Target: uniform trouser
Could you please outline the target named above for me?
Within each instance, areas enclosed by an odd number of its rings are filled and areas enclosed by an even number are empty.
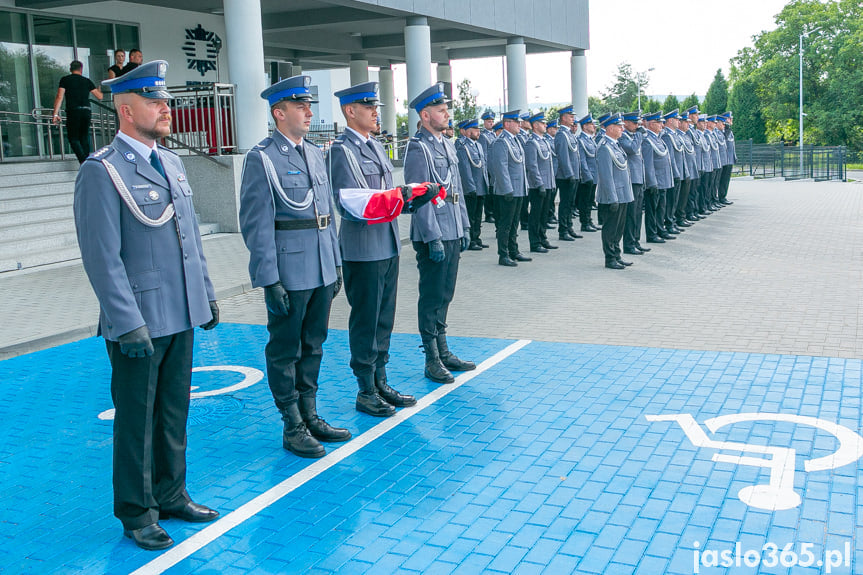
[[[91,111],[89,107],[66,110],[67,118],[66,124],[67,136],[71,149],[80,163],[83,163],[90,154],[90,141],[89,130],[91,122]]]
[[[542,245],[547,242],[546,226],[545,225],[548,208],[547,203],[552,191],[547,189],[534,188],[529,190],[530,215],[529,220],[529,240],[531,249]]]
[[[700,177],[699,184],[699,211],[706,214],[710,205],[709,196],[710,185],[712,174],[712,172],[703,172]]]
[[[194,332],[190,329],[179,333],[153,339],[154,354],[150,357],[131,358],[121,353],[119,343],[106,340],[107,351],[112,367],[111,394],[115,410],[113,429],[113,468],[114,514],[123,524],[125,529],[138,529],[158,521],[159,508],[178,508],[190,500],[185,488],[186,472],[186,427],[189,408]]]
[[[525,197],[522,202],[520,210],[520,221],[522,228],[528,227],[530,219],[530,213],[533,209],[532,205],[527,197]]]
[[[677,200],[681,183],[680,179],[675,178],[673,187],[667,190],[666,191],[664,219],[664,227],[667,229],[673,229],[675,222],[675,215]]]
[[[646,235],[648,239],[657,237],[666,234],[664,227],[664,220],[666,191],[653,188],[645,191],[644,198],[645,213],[644,214]]]
[[[642,215],[644,207],[644,195],[643,184],[632,184],[632,188],[634,201],[626,204],[625,226],[623,236],[623,244],[625,249],[633,249],[640,245],[640,240],[642,224]]]
[[[592,224],[591,212],[596,185],[592,182],[580,182],[576,192],[576,203],[578,210],[580,223],[582,227],[588,226]]]
[[[390,339],[394,324],[399,266],[399,257],[395,256],[384,260],[355,262],[351,261],[343,261],[344,286],[347,300],[351,307],[349,319],[349,342],[351,354],[350,366],[355,376],[361,377],[373,374],[376,368],[386,365],[389,359]]]
[[[693,180],[686,179],[681,181],[676,203],[675,218],[677,222],[681,222],[686,218],[687,214],[688,201]]]
[[[488,188],[487,196],[488,198],[484,203],[485,215],[486,219],[490,219],[494,218],[495,203],[494,198],[494,186],[490,184]]]
[[[562,234],[572,230],[572,213],[577,183],[576,179],[558,179],[556,180],[560,195],[560,200],[558,210],[558,232]]]
[[[290,309],[287,316],[274,314],[268,311],[268,329],[270,337],[265,349],[266,364],[269,384],[277,408],[281,411],[296,403],[299,396],[315,397],[318,387],[317,383],[322,357],[322,347],[327,337],[329,316],[335,283],[307,290],[288,290]]]
[[[457,279],[460,255],[460,240],[443,240],[444,250],[444,259],[440,262],[433,262],[429,257],[429,247],[427,243],[413,241],[419,275],[418,324],[419,331],[423,342],[428,341],[445,332],[448,309],[453,297]]]
[[[701,179],[699,178],[691,181],[687,199],[686,212],[687,219],[695,219],[695,214],[700,211],[698,207],[700,201],[701,185]]]
[[[519,251],[517,241],[517,236],[521,206],[525,198],[511,195],[504,196],[496,196],[496,215],[495,219],[496,225],[496,235],[498,250],[499,257],[511,257],[516,255]]]
[[[481,227],[483,212],[483,207],[486,202],[485,200],[486,196],[474,194],[464,194],[470,227],[470,233],[471,243],[481,244]]]
[[[556,187],[548,191],[547,206],[547,214],[543,224],[547,224],[554,218],[555,212],[555,204],[557,193],[557,189]]]
[[[712,175],[710,193],[710,199],[711,203],[717,203],[718,199],[719,180],[721,176],[722,168],[718,168],[713,171]]]
[[[604,204],[600,203],[598,207],[598,214],[602,216],[604,224],[601,231],[602,245],[606,263],[620,259],[621,255],[621,250],[620,245],[624,230],[628,204]]]
[[[719,188],[718,197],[720,201],[724,201],[726,199],[728,190],[730,184],[730,180],[731,174],[733,167],[732,165],[723,166],[721,174]]]

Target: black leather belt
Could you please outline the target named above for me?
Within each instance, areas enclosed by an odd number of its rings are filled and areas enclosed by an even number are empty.
[[[459,193],[447,193],[446,198],[445,196],[444,201],[452,203],[456,205],[459,204]]]
[[[288,230],[315,229],[324,230],[331,224],[331,214],[325,214],[324,215],[320,215],[316,218],[297,220],[275,220],[275,230]]]

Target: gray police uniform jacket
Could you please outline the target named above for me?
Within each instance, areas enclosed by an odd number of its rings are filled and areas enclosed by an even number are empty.
[[[729,164],[727,156],[727,145],[725,137],[723,132],[716,128],[713,130],[716,140],[719,145],[720,162],[720,166],[725,166]]]
[[[596,143],[593,138],[584,132],[578,135],[578,140],[581,146],[582,165],[581,182],[596,182]]]
[[[699,171],[697,165],[697,160],[695,146],[688,134],[694,130],[690,129],[686,132],[678,131],[678,136],[683,148],[683,179],[688,180],[694,180],[699,178]]]
[[[554,176],[553,155],[553,151],[545,137],[532,133],[524,149],[525,163],[528,186],[529,189],[539,189],[546,190],[555,188]]]
[[[685,133],[688,140],[692,145],[694,149],[697,172],[699,175],[704,172],[704,151],[702,147],[701,135],[696,128],[691,128]]]
[[[479,140],[478,140],[483,150],[484,156],[486,160],[489,158],[491,145],[497,137],[492,130],[482,129]],[[486,169],[488,176],[489,187],[494,185],[492,176],[488,168],[487,160],[486,162]]]
[[[683,179],[683,149],[681,144],[678,140],[677,136],[669,127],[665,127],[660,131],[660,136],[665,143],[670,152],[672,160],[672,173],[675,180]]]
[[[713,130],[705,130],[704,135],[705,133],[707,139],[710,144],[711,148],[710,152],[711,156],[712,170],[715,171],[721,169],[722,162],[719,143]]]
[[[457,155],[459,162],[459,173],[461,177],[462,188],[465,194],[475,194],[482,197],[488,193],[488,172],[486,156],[480,144],[466,137],[460,137],[456,143]]]
[[[100,305],[99,333],[109,341],[117,341],[118,337],[146,325],[152,338],[172,335],[206,323],[212,319],[209,302],[215,300],[215,293],[209,277],[192,200],[192,192],[180,158],[165,148],[159,147],[159,155],[168,181],[122,139],[116,137],[110,145],[95,152],[81,166],[76,179],[73,210],[83,265]],[[158,219],[171,204],[176,214],[160,226],[145,225],[133,214],[132,209],[140,209],[139,215],[152,220]],[[128,191],[128,205],[121,197],[101,160],[113,166]]]
[[[702,162],[701,165],[701,169],[702,173],[707,173],[712,172],[714,168],[713,161],[713,152],[710,139],[706,130],[697,130],[698,138],[700,142],[702,152],[701,157]]]
[[[291,291],[307,290],[334,283],[336,279],[336,267],[341,265],[336,228],[332,219],[332,199],[323,152],[309,140],[303,142],[308,168],[293,143],[276,129],[271,136],[261,141],[246,154],[242,174],[239,218],[241,230],[250,255],[249,270],[253,287],[268,286],[280,281],[285,289]],[[323,230],[318,227],[303,229],[275,230],[275,221],[295,222],[315,220],[317,215],[330,221]],[[264,157],[269,159],[275,171],[273,183],[265,171]]]
[[[642,152],[645,168],[645,188],[654,188],[660,190],[666,190],[674,187],[673,178],[671,151],[657,134],[648,130],[642,142]]]
[[[558,131],[554,139],[554,146],[558,161],[555,173],[557,178],[562,180],[571,179],[579,180],[581,175],[582,157],[580,146],[576,137],[568,127],[562,126]]]
[[[447,198],[440,208],[432,202],[425,204],[412,214],[410,234],[412,241],[428,243],[437,239],[448,240],[457,240],[462,238],[470,227],[465,203],[463,201],[457,154],[452,142],[443,137],[440,142],[423,127],[407,144],[404,160],[404,178],[407,183],[415,183],[430,182],[442,184],[446,188]]]
[[[515,197],[523,197],[527,195],[527,178],[525,168],[525,156],[524,151],[517,138],[510,133],[505,131],[492,145],[489,163],[495,180],[494,195],[499,196],[511,195]]]
[[[368,143],[362,142],[354,132],[346,130],[332,144],[327,155],[329,178],[337,208],[341,216],[339,239],[342,261],[378,261],[388,259],[399,255],[401,247],[397,217],[390,222],[371,225],[365,220],[355,220],[340,204],[340,189],[367,188],[373,190],[387,190],[393,188],[393,168],[381,144],[373,138],[368,139]],[[368,145],[375,147],[373,151]]]
[[[596,156],[597,172],[596,202],[602,204],[624,204],[634,201],[626,153],[622,150],[614,140],[604,135],[599,144]]]
[[[738,160],[736,153],[736,146],[735,139],[733,133],[730,128],[726,128],[725,133],[725,137],[727,148],[727,160],[730,165],[734,165]]]
[[[518,135],[517,133],[517,138],[522,145],[523,148],[525,145],[530,137],[530,133],[526,130],[522,129],[520,129]]]
[[[644,184],[644,163],[641,149],[643,134],[639,132],[629,132],[625,130],[617,142],[618,146],[624,151],[627,157],[627,161],[630,174],[630,179],[632,184]]]
[[[553,180],[556,176],[558,168],[558,163],[557,154],[555,148],[555,139],[547,133],[543,135],[551,151],[552,156],[553,170]],[[557,185],[553,183],[551,187],[553,190]]]

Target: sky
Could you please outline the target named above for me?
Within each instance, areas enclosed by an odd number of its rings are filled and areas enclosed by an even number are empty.
[[[763,31],[775,29],[775,17],[789,0],[723,0],[716,2],[708,0],[590,0],[590,48],[587,52],[588,95],[599,97],[612,82],[619,64],[628,61],[638,73],[652,69],[646,95],[676,95],[705,94],[717,70],[721,68],[727,79],[731,59],[741,48],[752,44],[752,37]],[[527,56],[527,94],[529,104],[569,102],[571,97],[570,76],[570,56],[567,52]],[[503,93],[502,58],[451,61],[453,84],[457,84],[466,77],[470,79],[480,105],[497,107]],[[399,107],[406,96],[406,75],[403,65],[395,68],[394,78]]]

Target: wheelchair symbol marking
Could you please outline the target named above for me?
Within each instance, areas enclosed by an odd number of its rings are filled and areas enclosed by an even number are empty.
[[[646,419],[651,422],[672,421],[677,423],[694,446],[719,450],[768,455],[763,457],[717,453],[712,456],[712,461],[766,468],[770,469],[770,483],[744,487],[738,493],[739,499],[749,506],[770,511],[791,509],[800,505],[802,499],[794,489],[795,460],[796,452],[793,448],[757,445],[712,440],[690,414],[646,415]],[[839,440],[839,447],[835,452],[827,456],[804,461],[804,471],[809,472],[835,469],[855,462],[863,456],[863,437],[846,427],[814,417],[786,414],[742,413],[720,416],[706,420],[704,424],[711,433],[734,423],[757,421],[776,421],[811,426],[831,434]]]
[[[205,366],[192,368],[192,372],[204,372],[223,371],[239,373],[245,377],[239,383],[229,386],[212,390],[199,392],[193,391],[200,387],[192,385],[191,390],[190,398],[195,399],[232,393],[249,387],[257,383],[262,380],[264,376],[263,372],[257,369],[243,366],[236,366],[227,365],[223,366]],[[115,409],[111,408],[98,414],[98,419],[105,421],[114,420]]]

